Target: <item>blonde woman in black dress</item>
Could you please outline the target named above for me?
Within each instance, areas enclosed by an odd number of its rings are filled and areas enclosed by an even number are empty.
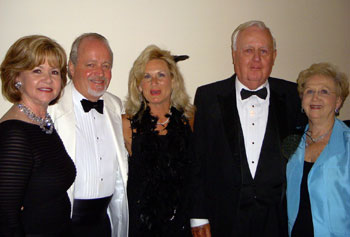
[[[178,69],[174,58],[171,53],[152,45],[146,48],[135,61],[129,75],[129,92],[126,104],[126,115],[123,119],[124,138],[129,155],[129,173],[127,189],[128,193],[129,211],[130,220],[129,225],[129,237],[140,236],[146,237],[151,236],[191,236],[190,228],[189,211],[191,204],[191,187],[190,176],[193,163],[190,149],[191,123],[193,119],[194,107],[190,104],[189,99],[184,87],[184,81]]]

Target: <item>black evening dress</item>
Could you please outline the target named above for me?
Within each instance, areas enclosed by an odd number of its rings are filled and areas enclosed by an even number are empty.
[[[52,134],[47,134],[37,125],[17,120],[8,120],[0,123],[0,236],[34,236],[38,237],[51,236],[70,236],[70,230],[71,226],[70,215],[71,208],[69,199],[67,194],[67,190],[74,181],[76,173],[75,166],[66,151],[62,142],[55,129]]]
[[[304,167],[301,185],[299,209],[297,217],[293,227],[291,236],[294,237],[304,237],[302,236],[313,237],[314,235],[313,225],[312,218],[311,207],[308,189],[308,186],[307,181],[308,175],[314,163],[304,161]]]
[[[141,237],[176,236],[191,236],[190,230],[189,209],[191,205],[190,193],[190,171],[192,165],[190,151],[190,137],[192,133],[188,121],[184,115],[173,107],[171,108],[170,119],[167,128],[167,135],[160,135],[155,131],[157,118],[151,116],[148,106],[141,119],[136,119],[140,114],[136,114],[131,120],[131,127],[133,131],[132,138],[132,155],[129,159],[129,172],[127,189],[129,205],[129,237]]]

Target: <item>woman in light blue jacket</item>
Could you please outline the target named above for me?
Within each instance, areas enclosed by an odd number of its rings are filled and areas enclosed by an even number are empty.
[[[313,64],[312,66],[300,73],[297,81],[298,85],[298,90],[302,100],[302,108],[308,117],[309,123],[298,147],[288,163],[287,168],[287,196],[289,236],[350,236],[350,129],[341,121],[335,118],[349,93],[349,84],[347,76],[328,63]]]

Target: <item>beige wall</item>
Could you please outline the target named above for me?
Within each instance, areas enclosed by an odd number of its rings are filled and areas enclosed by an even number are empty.
[[[82,1],[74,0],[0,0],[0,58],[1,62],[10,45],[21,36],[32,34],[44,34],[58,41],[68,52],[71,44],[75,37],[84,32],[99,32],[107,37],[115,54],[115,64],[113,70],[113,79],[109,89],[113,93],[124,99],[127,93],[127,82],[128,74],[133,62],[140,52],[149,44],[156,44],[171,51],[175,54],[188,54],[190,59],[179,64],[185,78],[188,92],[193,99],[197,86],[229,77],[233,72],[232,62],[230,52],[230,36],[235,27],[242,22],[253,19],[263,20],[271,29],[277,41],[278,54],[272,75],[273,76],[295,81],[299,71],[316,62],[327,61],[334,63],[343,71],[350,75],[350,0],[344,0],[230,0],[86,0]],[[350,98],[341,111],[341,119],[350,119]],[[0,117],[9,108],[10,104],[0,97]]]

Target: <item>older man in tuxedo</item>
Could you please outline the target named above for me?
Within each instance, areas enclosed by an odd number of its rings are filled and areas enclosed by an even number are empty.
[[[199,87],[196,93],[195,100],[197,111],[195,118],[194,133],[195,154],[201,165],[198,195],[191,223],[194,236],[231,236],[260,236],[279,237],[287,235],[287,221],[285,201],[285,171],[287,160],[282,154],[282,141],[289,135],[300,130],[306,121],[300,110],[300,102],[295,83],[270,77],[276,56],[276,43],[268,27],[262,21],[250,21],[240,25],[232,34],[232,54],[235,74],[227,79]]]
[[[128,232],[128,213],[126,193],[127,173],[127,158],[123,140],[121,115],[122,111],[122,104],[120,99],[106,91],[111,79],[111,72],[113,61],[113,54],[106,38],[96,33],[87,33],[80,36],[73,42],[68,67],[69,75],[72,80],[65,89],[64,94],[59,103],[53,106],[50,110],[56,129],[75,164],[77,171],[77,176],[74,184],[68,191],[72,206],[72,219],[74,236],[99,236],[103,237],[116,236],[125,237]]]

